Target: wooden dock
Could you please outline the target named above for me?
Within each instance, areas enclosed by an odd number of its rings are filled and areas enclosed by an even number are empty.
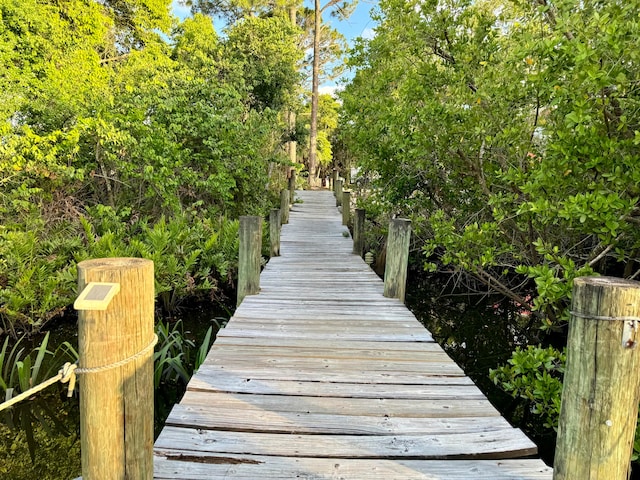
[[[537,453],[536,447],[519,429],[513,429],[400,301],[383,297],[383,281],[356,255],[352,255],[352,241],[345,231],[331,191],[296,192],[302,203],[295,203],[281,237],[281,256],[271,259],[261,274],[261,293],[246,297],[226,327],[221,330],[204,364],[191,380],[182,402],[174,407],[155,445],[155,479],[378,479],[382,480],[445,479],[552,479],[552,470],[539,459],[529,458]]]

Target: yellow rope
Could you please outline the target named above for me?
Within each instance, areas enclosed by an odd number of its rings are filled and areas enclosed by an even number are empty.
[[[158,337],[154,334],[152,341],[141,351],[127,358],[111,364],[102,366],[86,368],[78,368],[76,372],[77,374],[96,373],[101,372],[122,366],[133,361],[146,354],[155,347],[158,341]]]
[[[31,397],[35,394],[54,384],[59,381],[62,383],[68,383],[68,389],[67,396],[71,397],[75,388],[76,379],[76,375],[101,372],[122,366],[143,356],[155,347],[158,341],[158,337],[154,334],[152,341],[141,351],[127,358],[112,364],[97,367],[85,368],[78,368],[77,363],[66,362],[59,371],[57,375],[18,395],[5,402],[0,404],[0,411],[8,408],[22,401]]]
[[[1,404],[0,405],[0,411],[10,407],[20,402],[21,401],[29,398],[40,391],[54,384],[59,381],[62,383],[69,383],[68,396],[71,396],[75,387],[75,372],[77,365],[67,362],[59,371],[57,375],[22,393]]]

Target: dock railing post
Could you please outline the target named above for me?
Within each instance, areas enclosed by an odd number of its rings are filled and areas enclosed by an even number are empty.
[[[262,218],[258,216],[240,216],[239,241],[238,276],[237,299],[237,305],[240,305],[245,296],[259,293],[260,287],[260,278],[262,235]],[[288,191],[284,190],[287,195],[288,199]]]
[[[384,279],[384,296],[391,298],[398,298],[404,303],[405,297],[409,246],[411,233],[411,221],[407,219],[397,218],[391,220],[388,234],[386,259]]]
[[[336,191],[335,189],[336,197],[336,206],[339,206],[338,207],[342,205],[343,189],[343,180],[339,178],[339,179],[336,180]]]
[[[349,227],[350,221],[350,217],[351,195],[351,191],[345,190],[347,191],[343,191],[342,206],[342,224]]]
[[[152,261],[138,258],[107,258],[81,261],[77,266],[79,290],[86,299],[82,306],[77,300],[78,318],[78,343],[80,383],[80,427],[82,472],[84,480],[133,478],[142,480],[153,479],[154,404],[153,377],[153,348],[157,340],[154,331],[154,266]],[[101,307],[90,306],[111,293],[115,293],[112,299],[103,303]]]
[[[281,224],[288,224],[289,220],[289,216],[290,196],[289,190],[281,190],[280,201],[281,220]]]
[[[364,249],[364,236],[365,214],[366,213],[364,209],[356,208],[355,211],[353,231],[353,253],[361,257],[362,257]]]
[[[621,480],[629,478],[631,457],[638,412],[640,377],[640,351],[637,346],[640,311],[640,283],[611,277],[582,277],[574,280],[571,317],[568,336],[567,353],[553,475],[554,480],[564,480],[602,478]]]
[[[296,169],[292,167],[288,183],[288,187],[290,196],[289,203],[293,205],[295,198],[296,176]]]
[[[333,189],[334,195],[335,197],[336,192],[335,187],[336,189],[335,183],[338,177],[338,170],[337,168],[333,168],[331,178],[330,176],[331,188]]]
[[[270,213],[269,221],[270,247],[270,257],[276,257],[280,255],[280,240],[281,218],[280,209],[272,209]]]

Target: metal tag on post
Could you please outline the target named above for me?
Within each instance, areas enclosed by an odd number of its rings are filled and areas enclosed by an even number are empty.
[[[637,343],[637,326],[638,321],[634,319],[635,320],[625,320],[624,322],[622,338],[622,344],[623,348],[632,349],[636,347]]]
[[[113,297],[120,291],[120,283],[91,282],[87,284],[74,303],[74,309],[79,310],[97,310],[102,311],[106,310]]]

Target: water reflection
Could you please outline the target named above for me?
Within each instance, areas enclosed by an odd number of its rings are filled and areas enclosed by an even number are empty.
[[[39,394],[32,400],[24,402],[0,414],[0,478],[9,478],[13,480],[54,479],[69,479],[78,477],[81,471],[80,460],[78,397],[66,398],[66,387],[58,384]]]

